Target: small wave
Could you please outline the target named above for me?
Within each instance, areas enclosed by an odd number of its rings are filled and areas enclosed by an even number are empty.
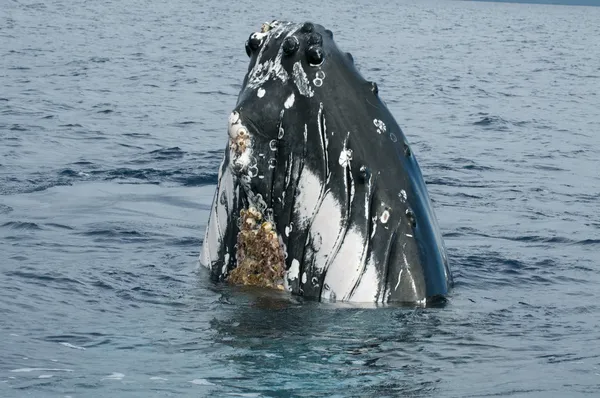
[[[214,184],[218,182],[218,173],[207,173],[205,174],[197,175],[193,175],[182,178],[176,180],[181,183],[187,187],[195,187]]]
[[[59,174],[60,176],[65,177],[86,177],[90,175],[88,174],[80,171],[76,171],[72,169],[65,169],[59,172]]]
[[[106,229],[105,229],[103,230],[94,230],[82,233],[83,235],[90,236],[116,237],[123,237],[121,236],[130,237],[143,237],[143,234],[137,231],[131,230]]]
[[[86,348],[81,346],[79,346],[66,342],[62,342],[58,343],[68,348],[70,348],[80,350],[86,350]]]
[[[7,214],[13,211],[14,209],[8,205],[0,204],[0,214]]]
[[[196,385],[213,386],[215,385],[215,384],[208,381],[209,380],[203,379],[194,379],[189,382]]]
[[[28,129],[23,126],[22,126],[18,124],[13,124],[10,128],[9,130],[14,131],[28,131]]]
[[[576,244],[583,245],[599,245],[600,243],[600,239],[587,239],[583,240],[576,242]]]
[[[186,127],[190,125],[196,124],[199,122],[191,121],[182,121],[184,122],[179,122],[174,124],[174,126],[182,127]]]
[[[166,148],[155,150],[148,153],[153,157],[154,160],[166,160],[177,159],[182,158],[187,153],[178,147],[172,147],[170,148]]]
[[[75,229],[71,227],[66,225],[55,223],[46,223],[45,226],[61,229],[68,230],[73,230]]]
[[[12,221],[2,224],[0,227],[1,227],[18,230],[40,230],[42,229],[38,224],[29,222],[24,222]]]
[[[53,274],[49,273],[42,273],[19,271],[9,271],[4,274],[7,276],[17,277],[32,280],[41,283],[45,285],[49,282],[55,282],[61,285],[81,285],[85,286],[86,284],[78,280],[67,277],[62,276],[56,273]]]
[[[122,380],[125,376],[125,375],[121,373],[115,372],[101,379],[104,380]]]
[[[508,122],[500,117],[494,116],[484,116],[479,120],[475,122],[473,122],[473,125],[483,126],[500,125],[504,125]]]
[[[9,372],[18,373],[41,372],[71,372],[75,371],[73,369],[61,368],[19,368],[17,369],[13,369]]]
[[[88,60],[91,62],[98,63],[105,63],[110,61],[110,59],[105,57],[92,57]]]

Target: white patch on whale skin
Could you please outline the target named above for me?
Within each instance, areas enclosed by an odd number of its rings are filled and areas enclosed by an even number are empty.
[[[298,193],[294,205],[294,210],[298,217],[300,223],[299,228],[307,228],[319,203],[322,189],[322,184],[319,177],[307,168],[305,168],[300,175],[298,186]]]
[[[314,263],[318,274],[328,267],[329,263],[333,260],[332,255],[334,255],[341,239],[344,226],[341,209],[342,205],[334,196],[331,191],[327,191],[322,200],[311,224],[309,236],[314,237],[314,239],[320,238],[318,247],[314,247],[315,251],[314,256]]]
[[[401,190],[398,196],[399,196],[399,197],[403,203],[405,203],[407,199],[407,194],[405,190]]]
[[[285,226],[285,236],[288,237],[289,237],[289,235],[293,230],[293,223],[288,224],[290,225]]]
[[[340,166],[344,167],[348,166],[352,158],[353,153],[351,149],[345,148],[340,152],[339,161]]]
[[[400,284],[402,276],[403,270],[404,269],[401,269],[398,275],[398,278],[397,283],[394,288],[394,290],[397,290]]]
[[[227,209],[232,209],[233,206],[234,184],[233,176],[229,167],[226,167],[221,177],[218,189],[218,196],[216,204],[218,225],[222,236],[224,232],[227,229],[230,216]],[[221,203],[221,198],[224,196],[226,200],[225,204]]]
[[[228,120],[229,124],[229,126],[231,126],[238,123],[240,117],[238,112],[235,111],[231,113]]]
[[[371,251],[366,261],[365,268],[351,298],[352,301],[363,302],[376,302],[386,300],[382,297],[377,297],[377,293],[379,289],[380,278],[377,270],[375,254]],[[377,229],[377,217],[375,216],[371,219],[373,231],[370,238],[372,241]]]
[[[259,98],[263,98],[266,93],[266,90],[263,88],[259,88],[257,91],[257,97]]]
[[[324,281],[324,286],[328,285],[333,295],[347,301],[355,284],[359,277],[363,267],[364,256],[366,251],[364,234],[355,226],[351,226],[346,234],[340,248],[333,261],[329,266]],[[322,291],[322,298],[328,298],[323,295],[331,296],[330,292]]]
[[[379,134],[385,133],[387,129],[385,123],[382,121],[378,119],[374,119],[373,122],[373,123],[376,127]]]
[[[379,278],[377,272],[375,262],[372,255],[371,255],[368,260],[363,274],[350,299],[355,302],[377,302],[377,294],[379,282]]]
[[[289,270],[286,271],[286,276],[284,279],[286,287],[287,290],[291,290],[291,288],[290,283],[299,278],[300,263],[297,259],[293,259],[290,266]]]
[[[219,204],[221,192],[221,188],[223,185],[223,167],[225,162],[225,158],[223,158],[219,167],[217,188],[214,196],[210,214],[201,251],[200,260],[201,265],[210,268],[213,262],[218,261],[218,251],[211,252],[211,248],[218,248],[220,245],[223,238],[223,233],[219,227],[219,219],[218,215],[219,211]],[[233,187],[231,186],[227,196],[227,198],[233,200]],[[235,113],[235,111],[230,117],[231,121]],[[225,170],[229,170],[228,166]]]
[[[310,85],[308,78],[306,73],[302,67],[301,61],[297,61],[293,66],[293,78],[296,85],[300,94],[309,98],[314,96],[314,92]]]
[[[295,97],[294,93],[292,93],[287,99],[284,104],[285,109],[289,109],[294,105]]]

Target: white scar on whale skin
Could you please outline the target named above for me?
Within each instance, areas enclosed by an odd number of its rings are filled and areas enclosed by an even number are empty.
[[[284,278],[285,286],[286,290],[291,290],[291,283],[299,278],[300,263],[297,259],[293,259],[291,263],[291,265],[289,269],[286,273],[286,277]]]
[[[294,93],[292,93],[285,102],[284,105],[285,109],[289,109],[294,105],[295,97]]]
[[[293,66],[293,78],[296,85],[300,94],[309,98],[314,96],[314,92],[310,85],[308,78],[306,73],[302,67],[301,61],[297,61]]]
[[[295,201],[294,210],[297,214],[299,219],[299,228],[307,228],[319,203],[321,192],[321,182],[317,175],[312,172],[308,169],[304,169],[301,174],[298,185],[298,195]]]

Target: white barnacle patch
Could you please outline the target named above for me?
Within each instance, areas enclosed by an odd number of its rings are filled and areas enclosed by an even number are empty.
[[[265,33],[269,31],[272,27],[270,23],[268,22],[266,22],[261,25],[261,33]]]
[[[269,147],[271,151],[277,151],[277,141],[275,140],[271,140],[269,143]]]
[[[379,134],[385,133],[387,129],[385,123],[382,121],[378,119],[374,119],[373,122],[373,123],[376,127]]]
[[[390,213],[388,209],[384,210],[380,217],[380,220],[382,224],[386,224],[388,222],[390,215]]]
[[[325,74],[322,70],[318,70],[315,75],[315,79],[313,79],[313,83],[315,86],[316,87],[320,87],[323,85],[323,81],[325,78]]]
[[[287,99],[284,104],[285,109],[289,109],[294,105],[295,97],[294,93],[292,93]]]
[[[252,154],[251,142],[251,137],[247,128],[241,123],[240,113],[234,112],[229,116],[229,125],[228,129],[230,153],[233,165],[235,170],[241,172],[247,171],[249,167],[256,164],[256,160]]]
[[[399,194],[398,195],[402,202],[405,203],[407,199],[407,194],[405,190],[401,190]]]
[[[307,97],[311,97],[314,96],[314,92],[310,85],[307,75],[302,66],[301,61],[297,61],[293,66],[293,78],[294,82],[297,87],[300,94]]]
[[[352,159],[353,154],[352,150],[348,148],[345,148],[340,152],[339,161],[340,166],[344,167],[348,166],[348,165]]]
[[[263,98],[266,92],[266,90],[262,87],[257,90],[257,97],[259,98]]]
[[[347,144],[349,136],[350,133],[348,131],[348,135],[344,141],[342,151],[340,152],[339,161],[340,166],[345,167],[349,166],[352,159],[353,153],[352,149],[348,148],[347,149]]]

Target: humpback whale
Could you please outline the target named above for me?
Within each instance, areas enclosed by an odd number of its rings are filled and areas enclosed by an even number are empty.
[[[378,85],[365,79],[356,68],[352,56],[336,47],[332,32],[317,24],[275,21],[265,24],[248,38],[245,49],[251,60],[236,105],[228,119],[228,138],[199,261],[209,269],[213,280],[283,289],[310,299],[357,302],[392,302],[428,304],[446,296],[452,284],[445,246],[419,166],[403,132],[378,94]]]

